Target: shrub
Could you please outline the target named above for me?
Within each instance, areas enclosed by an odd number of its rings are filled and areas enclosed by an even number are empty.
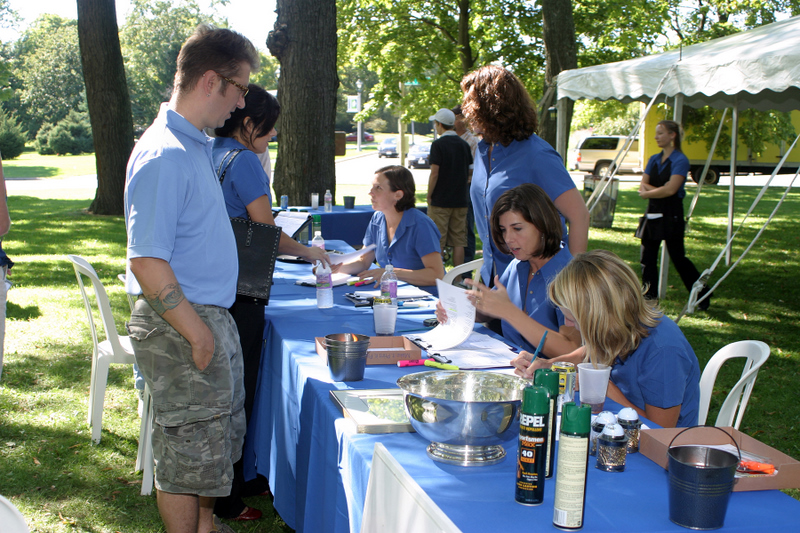
[[[19,157],[23,152],[26,140],[26,136],[16,117],[7,114],[0,110],[0,152],[3,160],[13,159]]]
[[[37,135],[37,150],[41,155],[56,154],[77,154],[94,151],[92,133],[88,115],[84,113],[79,113],[73,110],[61,121],[54,126],[48,124],[44,124]]]
[[[52,155],[55,153],[49,145],[49,135],[53,128],[53,124],[49,123],[43,123],[38,132],[37,131],[36,139],[34,144],[37,151],[40,155]]]

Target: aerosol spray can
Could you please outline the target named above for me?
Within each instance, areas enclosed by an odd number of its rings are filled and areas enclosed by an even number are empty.
[[[543,502],[546,464],[546,449],[548,437],[549,395],[545,388],[537,386],[528,386],[524,389],[520,420],[519,447],[516,482],[515,499],[518,503],[532,506],[539,505]]]
[[[585,506],[586,482],[588,467],[591,408],[586,404],[578,406],[573,402],[564,404],[562,415],[556,472],[556,479],[553,524],[557,528],[569,531],[579,530],[583,527]]]
[[[557,403],[559,392],[559,373],[549,369],[537,369],[534,375],[534,384],[543,387],[547,390],[549,397],[548,436],[546,451],[547,457],[545,478],[551,478],[554,473],[554,466],[556,439],[556,425]]]

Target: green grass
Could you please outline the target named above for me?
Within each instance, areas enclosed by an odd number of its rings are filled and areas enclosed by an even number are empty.
[[[10,275],[16,285],[9,293],[5,364],[0,389],[0,491],[20,509],[34,532],[72,532],[77,531],[143,533],[163,530],[154,498],[139,496],[141,477],[133,472],[139,426],[130,367],[111,367],[105,406],[102,443],[93,447],[86,419],[91,352],[91,343],[71,264],[65,258],[66,253],[79,253],[93,264],[109,292],[118,325],[128,317],[127,301],[116,275],[124,270],[125,244],[124,224],[121,218],[88,216],[83,211],[91,199],[41,199],[29,196],[13,196],[8,199],[14,224],[3,245],[17,263]],[[699,357],[701,369],[713,353],[726,344],[741,339],[761,339],[769,344],[773,352],[759,375],[741,430],[792,456],[800,458],[800,407],[796,392],[800,361],[800,268],[798,220],[800,216],[800,194],[792,193],[775,219],[745,261],[716,291],[710,310],[682,318],[680,325]],[[687,253],[701,270],[711,264],[724,243],[727,188],[707,187],[686,241]],[[590,248],[608,248],[619,254],[638,271],[638,243],[632,235],[644,205],[631,184],[621,188],[613,229],[591,229]],[[267,512],[267,517],[255,523],[234,526],[238,532],[286,532],[266,498],[254,498],[247,502]],[[734,258],[740,254],[783,191],[769,191],[754,219],[734,246]],[[670,270],[670,287],[662,304],[668,316],[676,317],[688,296],[675,271]],[[711,417],[738,376],[741,368],[724,369],[718,380]],[[737,189],[736,213],[744,213],[758,190],[744,187]],[[712,279],[717,280],[725,269],[722,263]]]
[[[76,156],[65,156],[53,155],[43,156],[32,150],[28,149],[16,159],[3,161],[3,173],[6,178],[57,178],[92,174],[96,174],[96,167],[94,154],[88,154]]]

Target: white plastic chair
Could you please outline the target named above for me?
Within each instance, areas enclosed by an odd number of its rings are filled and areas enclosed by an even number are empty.
[[[140,428],[139,443],[135,471],[144,473],[140,495],[150,495],[153,489],[154,477],[154,462],[151,435],[153,424],[153,417],[152,400],[149,387],[146,383],[143,398],[143,408]]]
[[[81,294],[84,302],[93,343],[93,353],[90,386],[88,421],[92,429],[92,442],[100,443],[101,437],[103,408],[109,368],[110,364],[134,364],[135,360],[129,336],[119,336],[116,327],[106,291],[94,269],[86,260],[79,256],[69,255],[68,257],[73,264]],[[95,294],[95,298],[106,338],[103,342],[99,341],[91,304],[85,288],[82,276],[86,276],[91,281]]]
[[[135,360],[129,336],[118,336],[108,296],[93,267],[82,256],[68,255],[73,265],[84,302],[94,346],[91,375],[88,420],[92,428],[92,442],[99,443],[101,439],[103,405],[110,364],[134,364]],[[141,494],[150,495],[153,485],[153,459],[151,437],[153,415],[149,388],[145,386],[138,450],[135,470],[144,472]],[[84,285],[82,276],[86,276],[92,282],[100,316],[106,336],[106,341],[99,342],[90,301]]]
[[[483,259],[481,258],[454,267],[446,273],[442,279],[443,282],[447,284],[453,284],[458,276],[466,272],[471,272],[475,270],[480,270],[483,264]]]
[[[770,354],[770,347],[762,341],[746,340],[728,344],[714,354],[703,371],[700,381],[700,394],[698,424],[702,425],[706,423],[713,388],[719,370],[723,363],[729,359],[743,357],[747,359],[740,379],[728,394],[721,407],[714,426],[732,426],[738,430],[759,370]]]
[[[15,506],[8,500],[4,497],[0,495],[0,524],[2,524],[2,533],[29,533],[29,529],[25,521],[23,516]]]
[[[361,527],[361,533],[405,533],[409,532],[420,533],[457,533],[461,531],[416,482],[381,443],[376,443],[369,477]]]

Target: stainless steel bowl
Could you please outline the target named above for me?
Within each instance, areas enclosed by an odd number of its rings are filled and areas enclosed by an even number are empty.
[[[529,382],[515,376],[482,371],[430,371],[405,375],[396,382],[404,392],[404,404],[412,427],[421,435],[432,442],[427,448],[428,456],[437,461],[464,466],[472,466],[494,464],[504,459],[506,453],[501,444],[516,439],[519,431],[519,413],[522,397],[522,391]]]

